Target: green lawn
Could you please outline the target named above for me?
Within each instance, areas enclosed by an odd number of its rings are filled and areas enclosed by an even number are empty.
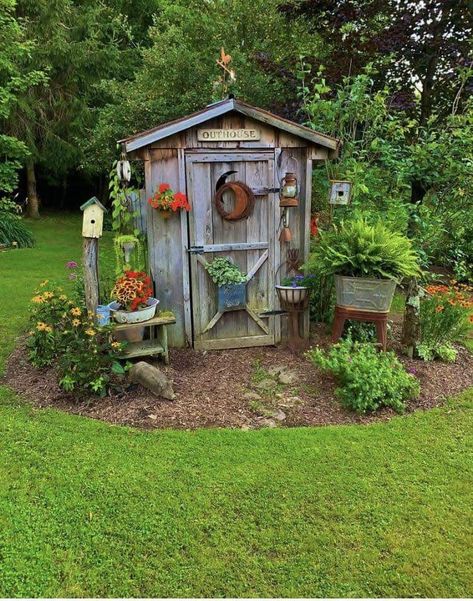
[[[36,410],[4,387],[0,391],[0,596],[359,596],[448,596],[473,596],[473,515],[473,393],[465,394],[442,409],[416,414],[373,425],[250,431],[213,430],[140,432],[50,410]],[[0,320],[4,334],[3,359],[26,318],[26,301],[38,280],[60,276],[65,261],[79,256],[80,232],[78,219],[50,217],[34,226],[39,242],[37,249],[0,253]]]

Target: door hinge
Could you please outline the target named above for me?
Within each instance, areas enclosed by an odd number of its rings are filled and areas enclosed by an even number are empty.
[[[204,252],[204,246],[192,246],[187,249],[187,251],[191,254],[203,254]]]

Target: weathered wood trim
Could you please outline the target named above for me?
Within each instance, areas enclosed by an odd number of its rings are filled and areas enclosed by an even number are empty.
[[[269,243],[230,243],[226,244],[221,244],[203,245],[203,253],[226,252],[236,251],[261,250],[269,248]]]
[[[275,340],[273,335],[263,335],[259,336],[252,336],[213,340],[195,340],[194,347],[197,350],[220,350],[232,348],[243,348],[261,346],[271,346],[275,345]]]
[[[223,315],[223,313],[221,312],[217,312],[212,318],[205,328],[203,329],[202,334],[204,334],[212,329],[220,319]]]
[[[84,277],[85,299],[88,312],[92,313],[94,318],[99,302],[99,287],[98,264],[98,248],[99,238],[84,237],[83,242],[83,255]]]
[[[247,152],[242,152],[238,151],[234,152],[219,152],[216,148],[217,152],[192,152],[186,151],[187,160],[190,162],[218,162],[220,163],[242,161],[255,161],[272,160],[275,155],[272,151],[266,152],[268,151],[255,152],[254,150]]]
[[[269,256],[269,250],[266,250],[257,261],[250,270],[247,275],[247,282],[249,282],[254,276],[263,264],[265,263]]]
[[[181,247],[183,272],[182,276],[183,292],[184,316],[184,325],[186,341],[186,346],[192,346],[192,311],[190,281],[190,259],[186,251],[189,245],[188,216],[185,211],[181,211]],[[188,194],[186,173],[185,154],[183,149],[178,149],[178,171],[179,189],[187,195]]]
[[[306,161],[305,188],[305,207],[303,223],[303,230],[302,234],[303,240],[303,259],[304,263],[308,259],[310,248],[310,229],[311,211],[312,189],[312,159],[308,157]],[[305,309],[303,316],[303,338],[309,338],[310,332],[310,313],[309,309]]]
[[[275,272],[273,275],[273,282],[272,303],[269,309],[275,309],[276,305],[276,297],[277,295],[275,287],[276,283],[277,272],[280,266],[281,256],[281,252],[279,240],[276,238],[279,228],[281,213],[277,196],[275,194],[271,197],[274,204],[274,218],[272,230],[270,234],[270,242],[273,246],[274,250],[274,260]],[[275,148],[274,173],[273,175],[274,187],[280,187],[279,174],[282,149],[280,148]],[[274,324],[275,340],[277,344],[281,341],[281,316],[274,316]]]
[[[248,307],[246,307],[246,311],[259,327],[268,335],[270,334],[268,326],[262,321],[259,316]]]

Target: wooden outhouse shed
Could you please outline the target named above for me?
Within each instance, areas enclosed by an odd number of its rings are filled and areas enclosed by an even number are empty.
[[[339,145],[338,140],[232,98],[209,105],[201,111],[132,136],[120,142],[130,158],[144,161],[145,180],[146,226],[151,273],[162,308],[172,310],[176,316],[176,325],[170,329],[169,336],[171,346],[192,346],[198,349],[221,349],[276,344],[284,334],[284,318],[276,314],[279,307],[275,287],[288,270],[287,259],[298,253],[301,264],[308,255],[310,239],[312,162],[337,157]],[[247,276],[246,306],[239,310],[220,313],[217,304],[217,291],[205,268],[206,264],[217,256],[229,257]],[[253,195],[252,211],[242,219],[226,219],[216,208],[216,192],[224,181],[246,183]],[[162,183],[168,183],[174,191],[186,194],[192,207],[190,212],[182,211],[166,220],[146,202]],[[295,173],[298,184],[298,207],[286,209],[280,208],[279,187],[286,172]],[[279,241],[284,216],[291,233],[291,241]],[[308,335],[309,320],[306,314],[303,321],[303,334]],[[225,201],[230,208],[236,199],[229,192]]]

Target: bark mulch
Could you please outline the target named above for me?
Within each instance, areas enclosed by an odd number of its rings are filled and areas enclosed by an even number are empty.
[[[255,428],[265,426],[307,426],[348,423],[364,423],[392,417],[395,413],[386,409],[369,416],[360,416],[341,407],[334,394],[335,386],[333,379],[315,368],[302,354],[296,355],[282,347],[267,347],[207,352],[199,352],[188,349],[172,349],[170,367],[161,366],[173,381],[177,398],[173,401],[156,398],[139,385],[123,385],[110,396],[103,398],[92,397],[79,400],[60,390],[53,370],[35,370],[27,361],[24,346],[19,346],[9,359],[5,379],[7,384],[38,407],[50,407],[113,423],[145,428],[175,428],[192,429],[203,427]],[[451,364],[401,359],[421,382],[421,394],[419,399],[408,404],[408,412],[439,406],[449,397],[473,385],[473,355],[460,346],[457,362]],[[329,345],[329,337],[321,326],[314,329],[312,344]],[[398,351],[399,324],[394,322],[389,347]],[[294,382],[285,384],[279,382],[275,367],[283,369]]]

